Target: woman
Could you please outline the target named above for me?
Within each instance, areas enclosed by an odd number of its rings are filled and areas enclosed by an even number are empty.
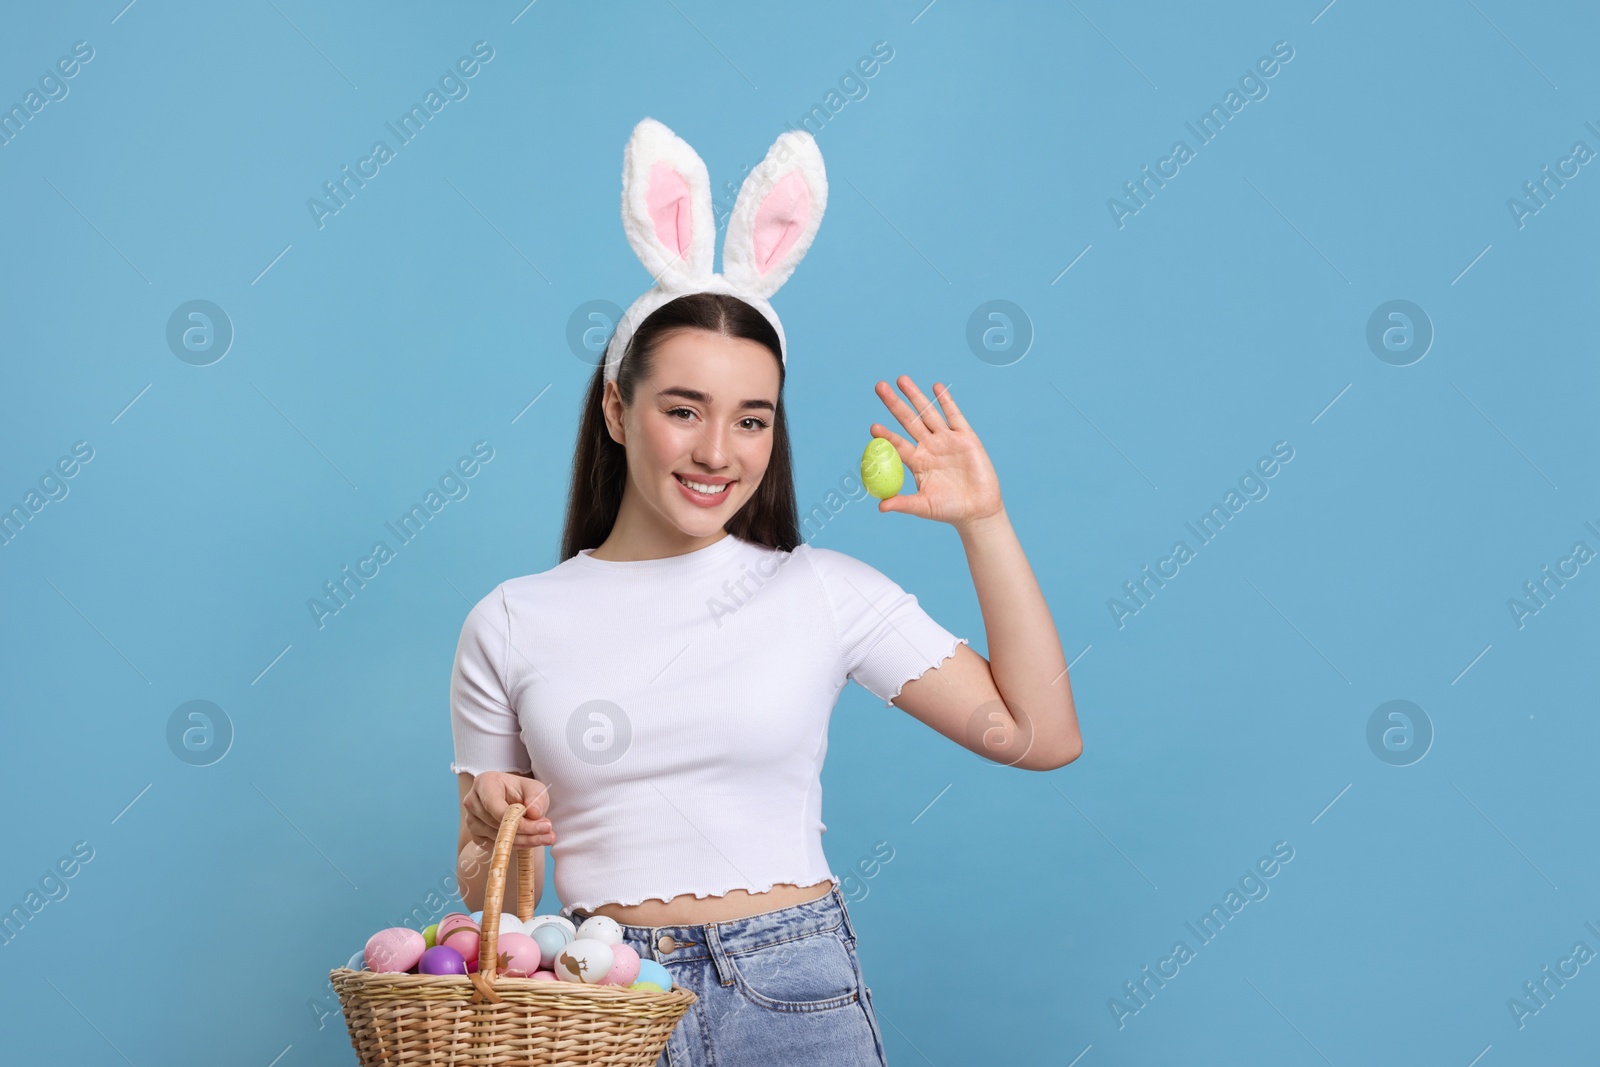
[[[890,441],[915,477],[918,493],[881,501],[878,508],[951,523],[962,537],[989,636],[992,664],[930,618],[899,586],[862,561],[800,542],[783,396],[783,341],[766,314],[731,292],[696,292],[661,300],[591,380],[580,425],[559,566],[503,583],[475,606],[462,631],[452,683],[452,718],[461,801],[458,875],[468,907],[482,908],[486,856],[509,804],[526,805],[514,844],[535,851],[535,901],[544,887],[544,845],[552,846],[563,912],[576,922],[602,914],[622,924],[626,942],[699,997],[674,1031],[660,1063],[884,1064],[883,1043],[857,957],[855,932],[821,846],[820,783],[828,718],[847,677],[965,747],[1006,765],[1048,771],[1074,760],[1082,749],[1062,650],[1045,601],[1005,513],[992,464],[946,388],[935,385],[942,416],[906,376],[898,380],[914,410],[881,381],[876,391],[911,440],[874,423],[871,432]],[[504,899],[516,899],[514,865]]]

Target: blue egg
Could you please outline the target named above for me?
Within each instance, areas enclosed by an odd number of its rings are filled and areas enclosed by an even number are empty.
[[[558,952],[573,940],[571,933],[561,925],[553,923],[544,923],[535,928],[530,935],[539,947],[544,969],[550,969]]]
[[[641,958],[640,969],[636,981],[647,981],[656,983],[664,990],[670,990],[673,984],[670,973],[663,965],[653,960]]]
[[[349,969],[358,971],[367,970],[365,959],[365,949],[356,952],[350,959],[345,966]]]
[[[482,910],[478,910],[470,913],[470,916],[475,924],[481,928],[482,922]]]

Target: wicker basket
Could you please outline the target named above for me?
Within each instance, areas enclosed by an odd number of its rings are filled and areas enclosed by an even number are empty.
[[[334,969],[329,977],[340,999],[353,1046],[362,1067],[456,1067],[553,1067],[560,1064],[588,1067],[649,1067],[656,1062],[676,1024],[697,997],[678,985],[666,992],[633,991],[623,987],[497,976],[498,930],[508,863],[523,804],[512,804],[504,814],[495,844],[486,889],[478,972],[460,977]],[[533,855],[524,849],[518,853],[519,887],[518,916],[525,921],[533,916]]]

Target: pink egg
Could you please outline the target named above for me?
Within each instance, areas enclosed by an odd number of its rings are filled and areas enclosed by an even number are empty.
[[[435,944],[443,944],[446,936],[458,929],[465,928],[478,929],[478,925],[467,915],[460,913],[451,913],[443,918],[440,922],[436,933]]]
[[[417,964],[427,947],[425,940],[420,932],[406,927],[397,927],[381,930],[370,937],[364,949],[364,959],[369,970],[380,973],[402,973],[408,971]]]
[[[500,973],[510,977],[530,977],[538,970],[542,960],[541,951],[537,943],[525,934],[512,932],[499,935],[497,940],[498,954],[496,966]]]
[[[613,945],[614,962],[607,974],[602,978],[600,984],[627,986],[632,984],[637,979],[640,969],[640,958],[637,952],[625,943]]]
[[[546,970],[540,970],[530,975],[531,979],[537,981],[558,981],[553,972]]]
[[[440,937],[439,944],[454,948],[467,962],[469,973],[477,971],[480,952],[480,932],[475,926],[457,927],[449,936]]]

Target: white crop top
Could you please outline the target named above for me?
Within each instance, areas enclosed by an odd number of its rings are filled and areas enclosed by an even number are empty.
[[[637,561],[599,561],[587,549],[550,570],[505,581],[474,606],[461,631],[451,682],[452,772],[524,771],[548,786],[555,886],[565,914],[606,904],[723,895],[734,887],[762,893],[776,884],[810,885],[833,877],[822,849],[821,782],[829,718],[848,677],[891,705],[903,686],[968,643],[940,626],[894,581],[852,556],[803,544],[788,554],[727,535],[710,546],[674,557]]]

